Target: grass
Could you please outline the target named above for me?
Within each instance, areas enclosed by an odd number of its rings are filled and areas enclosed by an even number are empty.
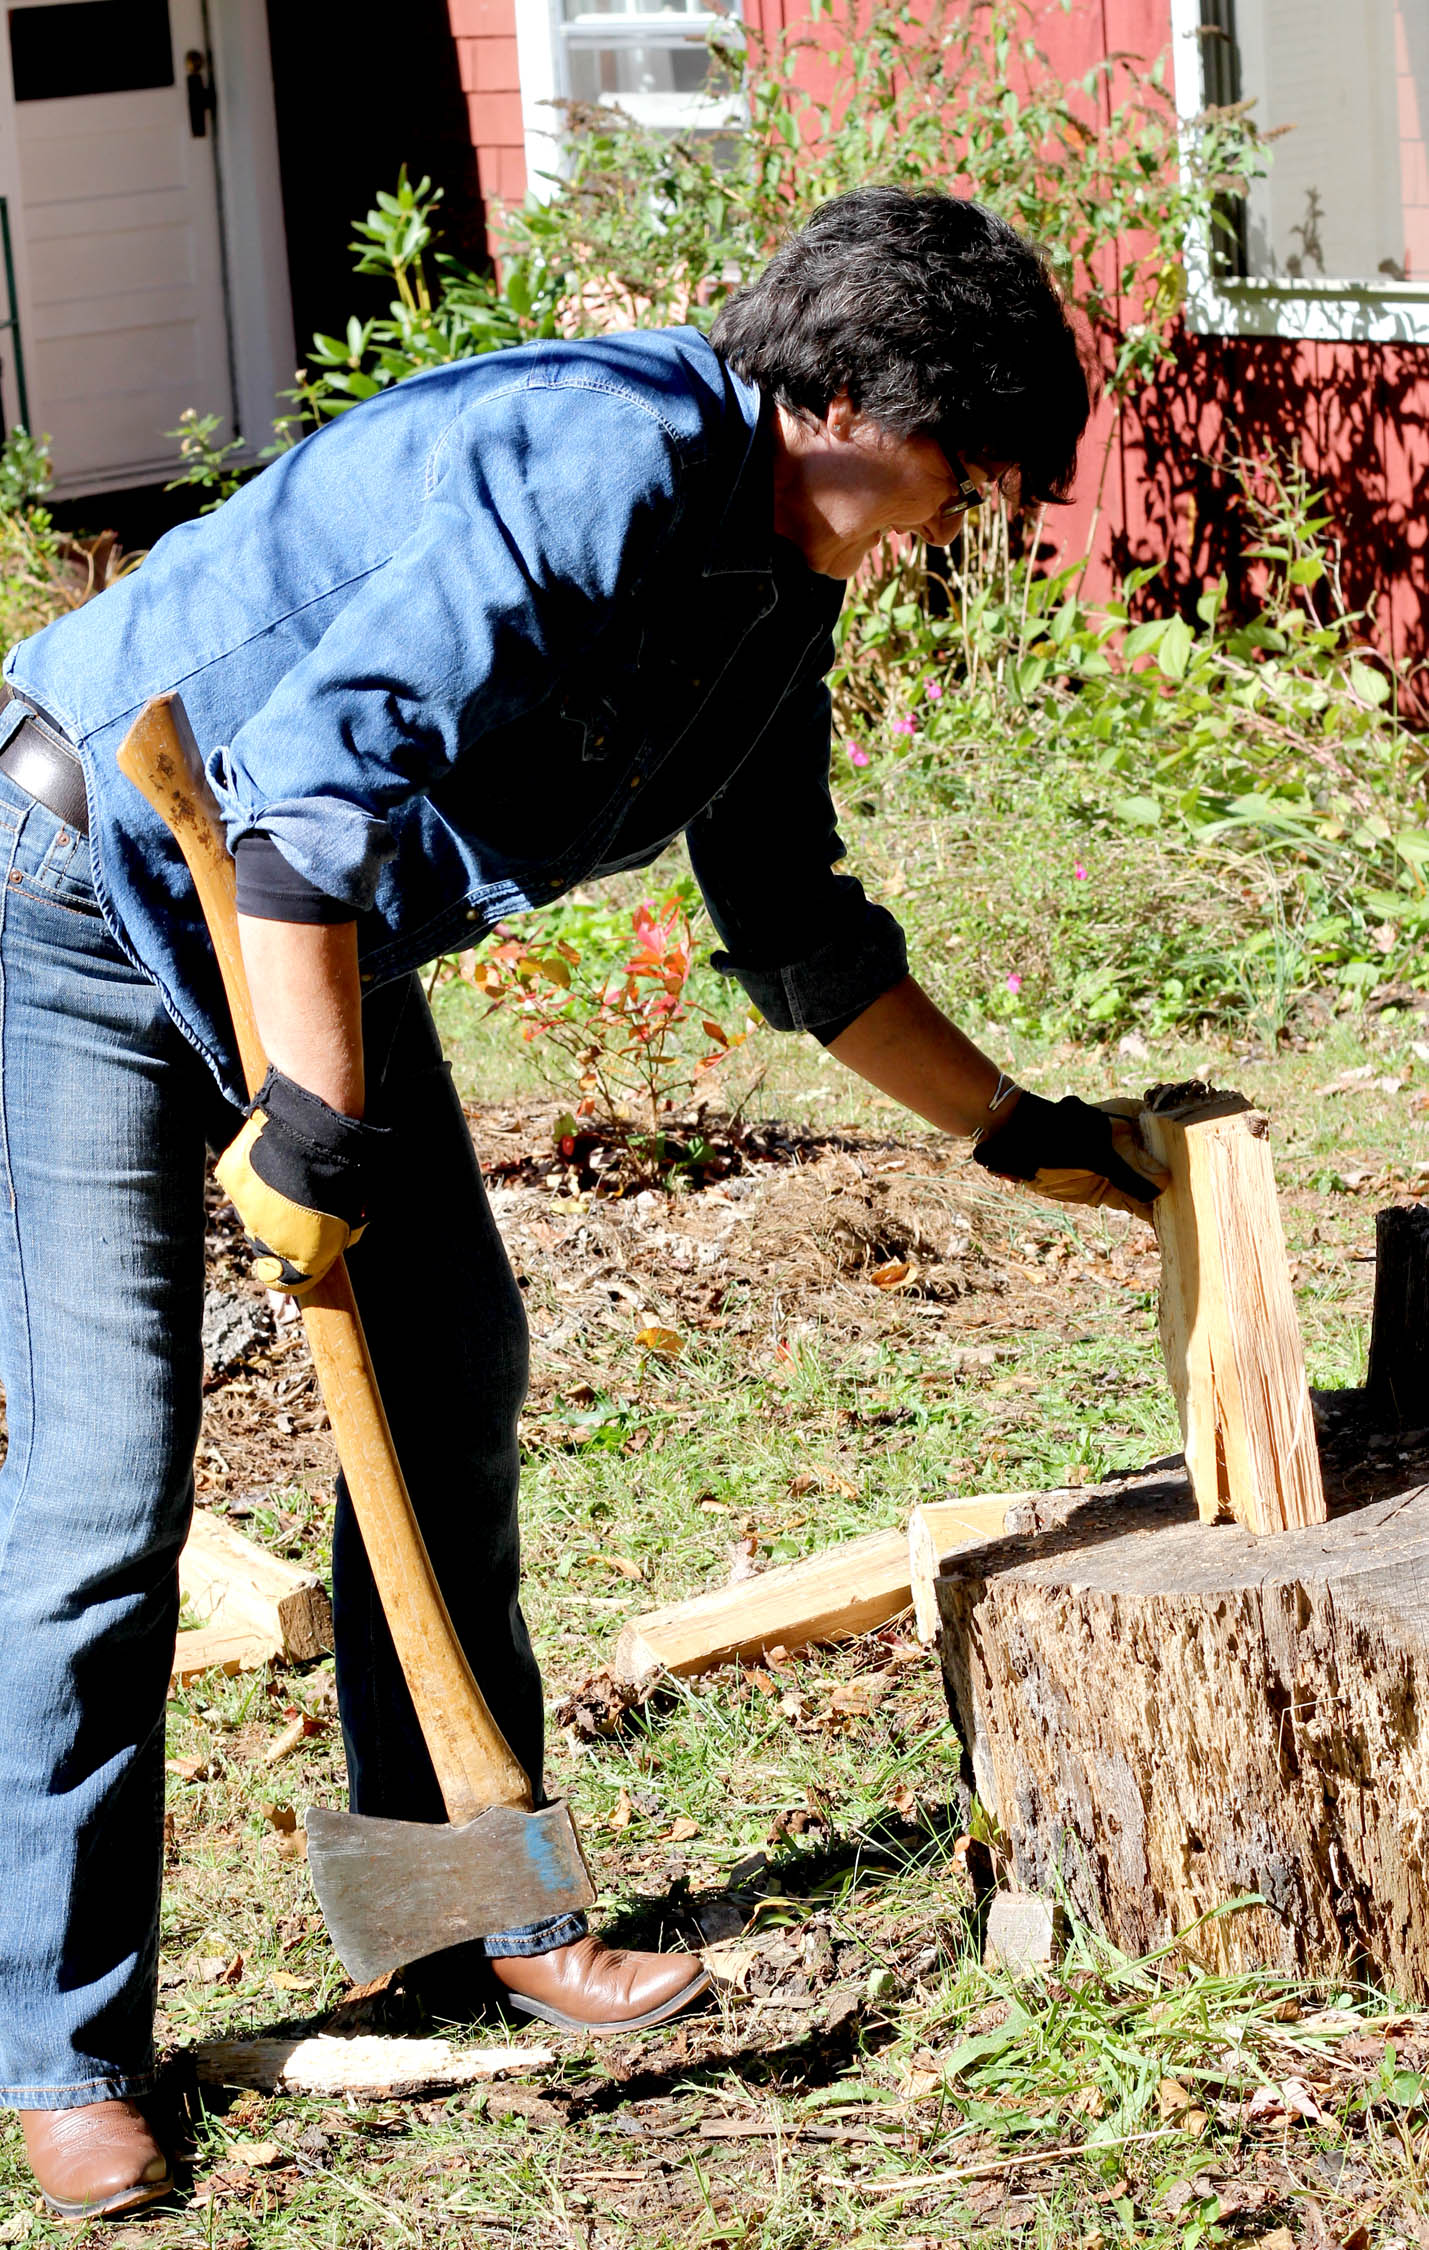
[[[897,1628],[861,1643],[672,1687],[610,1737],[552,1728],[551,1785],[572,1800],[601,1885],[603,1926],[642,1942],[708,1935],[724,1942],[727,1974],[713,2015],[602,2051],[557,2039],[558,2062],[535,2078],[423,2101],[361,2105],[206,2091],[192,2105],[194,2164],[183,2200],[116,2239],[237,2250],[455,2243],[691,2250],[913,2250],[951,2242],[1175,2246],[1429,2242],[1420,2168],[1429,2130],[1429,2020],[1380,1995],[1195,1975],[1175,1957],[1129,1963],[1080,1930],[1057,1974],[1016,1983],[983,1967],[960,1837],[970,1817],[935,1666]],[[526,1603],[554,1707],[603,1662],[630,1611],[724,1577],[737,1541],[769,1561],[903,1517],[923,1495],[1087,1481],[1174,1449],[1176,1431],[1154,1336],[1154,1261],[1127,1222],[978,1189],[1006,1287],[857,1335],[826,1313],[785,1333],[776,1310],[692,1334],[680,1360],[664,1366],[613,1326],[584,1389],[551,1363],[527,1419]],[[171,2046],[316,2022],[347,1992],[284,1823],[297,1807],[339,1795],[330,1664],[267,1679],[206,1679],[171,1703],[170,1841],[161,1969],[162,2033]],[[1362,1374],[1375,1208],[1424,1174],[1429,1051],[1419,1014],[1391,1006],[1363,1015],[1291,1015],[1288,1043],[1254,1022],[1188,1039],[1146,1021],[1133,1053],[1048,1037],[1025,1017],[982,1032],[1032,1085],[1092,1094],[1194,1075],[1241,1084],[1269,1111],[1312,1382],[1335,1387]],[[951,934],[968,953],[980,927],[1043,880],[1030,846],[993,880],[983,845],[896,805],[854,828],[872,873],[894,887],[935,991]],[[763,1036],[762,1112],[889,1133],[901,1120],[806,1044]],[[450,984],[436,1002],[463,1092],[488,1101],[529,1095],[532,1058]],[[262,1495],[248,1533],[321,1562],[328,1499],[315,1478]],[[13,2130],[0,2134],[0,2244],[76,2241],[36,2209]],[[1114,870],[1123,939],[1169,878],[1128,862]],[[296,1710],[314,1724],[279,1765],[264,1758]],[[997,994],[1010,971],[989,938],[980,989]],[[931,1144],[914,1138],[898,1160],[915,1177]],[[533,1313],[560,1277],[531,1270]]]

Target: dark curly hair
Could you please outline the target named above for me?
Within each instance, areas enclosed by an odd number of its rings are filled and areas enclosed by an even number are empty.
[[[756,280],[722,308],[712,331],[712,344],[739,374],[757,383],[787,409],[823,415],[838,392],[895,436],[931,435],[949,456],[1017,463],[1023,505],[1068,498],[1091,401],[1087,376],[1067,311],[1042,254],[1003,220],[973,200],[872,185],[827,202],[777,252]]]

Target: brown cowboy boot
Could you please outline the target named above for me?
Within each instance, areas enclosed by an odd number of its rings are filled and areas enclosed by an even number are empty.
[[[649,2027],[678,2014],[709,1987],[709,1974],[697,1957],[686,1953],[631,1952],[610,1947],[589,1934],[571,1944],[536,1955],[491,1958],[489,1967],[517,2010],[557,2026],[605,2035]]]
[[[156,2142],[137,2104],[128,2100],[107,2100],[66,2109],[20,2111],[19,2116],[28,2157],[47,2204],[66,2219],[92,2219],[132,2212],[165,2196],[172,2184],[168,2160]]]

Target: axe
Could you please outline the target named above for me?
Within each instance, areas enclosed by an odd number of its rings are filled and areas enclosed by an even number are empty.
[[[561,1802],[534,1809],[530,1782],[492,1717],[459,1644],[417,1524],[389,1430],[346,1266],[341,1258],[301,1302],[311,1352],[373,1576],[444,1799],[449,1825],[412,1823],[311,1807],[304,1817],[314,1884],[339,1958],[356,1981],[366,1982],[442,1949],[590,1904],[596,1896],[569,1811]],[[203,761],[177,694],[149,702],[118,751],[119,767],[168,826],[186,860],[217,956],[248,1089],[255,1092],[266,1071],[239,946],[234,870]]]

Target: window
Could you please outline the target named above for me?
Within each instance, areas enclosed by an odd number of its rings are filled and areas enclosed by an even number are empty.
[[[722,133],[743,124],[742,99],[723,84],[708,45],[710,33],[739,10],[712,6],[709,0],[516,0],[528,174],[532,182],[558,169],[560,101],[615,105],[640,124],[662,131]]]
[[[1277,134],[1268,176],[1255,183],[1212,257],[1199,246],[1191,305],[1192,326],[1213,331],[1382,340],[1429,340],[1429,6],[1420,0],[1249,0],[1173,0],[1178,107],[1188,119],[1203,105],[1253,100],[1257,124]]]

